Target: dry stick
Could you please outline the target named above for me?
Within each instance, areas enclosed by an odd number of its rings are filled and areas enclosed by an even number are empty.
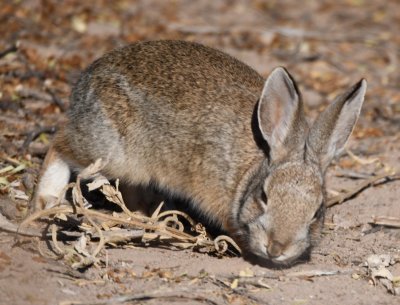
[[[4,57],[10,53],[14,53],[14,52],[18,51],[18,43],[14,44],[8,48],[3,51],[0,52],[0,59]]]
[[[326,204],[327,207],[331,207],[337,204],[340,204],[347,200],[351,198],[366,188],[373,186],[379,185],[388,182],[398,180],[400,179],[400,175],[399,174],[391,175],[383,174],[381,175],[372,177],[372,178],[365,181],[359,184],[359,185],[352,189],[342,194],[340,194],[329,199],[328,200]],[[384,179],[384,181],[380,182],[379,181],[381,180]]]
[[[12,158],[8,156],[3,152],[0,152],[0,159],[8,163],[9,163],[14,166],[18,166],[22,163],[20,162],[16,159]]]
[[[21,222],[18,228],[17,234],[21,230],[25,229],[24,227],[28,226],[31,222],[44,216],[54,215],[58,213],[59,212],[53,213],[47,213],[53,211],[54,206],[55,207],[59,207],[64,197],[66,192],[71,188],[75,186],[75,182],[71,182],[62,189],[53,207],[49,208],[44,209],[46,210],[39,210],[30,215]]]
[[[81,175],[79,174],[76,181],[75,187],[73,189],[73,193],[75,190],[75,196],[73,196],[73,199],[74,203],[78,205],[81,209],[84,215],[96,230],[99,235],[99,241],[98,245],[92,254],[93,257],[96,257],[97,255],[105,245],[105,240],[101,229],[100,228],[91,218],[86,212],[87,210],[84,206],[83,197],[80,186]]]
[[[219,303],[211,299],[211,298],[199,295],[194,295],[195,293],[199,293],[209,295],[212,293],[218,293],[218,291],[206,289],[208,290],[194,290],[194,292],[192,287],[188,288],[186,287],[180,290],[176,289],[161,289],[153,291],[142,293],[127,295],[111,298],[107,300],[101,301],[85,302],[87,301],[64,301],[59,303],[59,305],[109,305],[113,304],[130,302],[139,301],[150,301],[156,299],[176,299],[178,298],[182,300],[195,301],[203,302],[214,305],[219,305]]]
[[[354,154],[350,149],[346,149],[345,151],[349,156],[351,158],[358,163],[362,165],[366,165],[376,163],[381,163],[380,159],[378,158],[362,158]]]
[[[373,220],[370,222],[368,222],[375,225],[388,226],[386,227],[400,228],[400,218],[387,216],[374,216]]]
[[[23,154],[28,148],[31,142],[35,140],[40,134],[44,133],[48,133],[52,134],[55,133],[57,128],[54,126],[50,126],[46,127],[41,127],[28,133],[27,132],[27,137],[23,143],[20,149]]]
[[[145,230],[141,230],[139,229],[135,230],[129,229],[131,230],[123,229],[118,229],[120,230],[107,231],[103,232],[103,234],[106,243],[112,243],[129,240],[135,239],[142,238],[145,233]],[[98,238],[100,237],[95,234],[91,237]]]
[[[72,206],[60,205],[62,206],[57,206],[44,210],[38,211],[34,213],[28,217],[20,224],[20,229],[39,218],[57,214],[59,213],[80,214],[84,214],[81,207],[76,207],[76,212]],[[106,220],[113,221],[117,223],[129,225],[139,227],[143,229],[151,230],[155,230],[160,229],[156,225],[144,223],[140,221],[132,219],[126,219],[120,218],[107,214],[102,213],[98,211],[88,209],[87,208],[85,212],[91,216],[94,217]]]
[[[353,271],[350,269],[346,270],[308,270],[296,272],[290,272],[285,274],[284,276],[287,277],[318,277],[325,276],[344,275],[351,273]]]
[[[51,233],[52,239],[55,249],[59,252],[58,254],[62,256],[63,255],[65,254],[65,251],[59,246],[57,238],[57,226],[54,224],[52,224],[51,227]]]
[[[8,220],[0,213],[0,231],[11,233],[15,233],[21,235],[31,237],[38,237],[42,238],[47,235],[43,235],[41,231],[31,228],[29,229],[25,228],[21,228],[21,226],[13,223]],[[121,229],[123,232],[118,233],[115,239],[117,239],[119,234],[121,239],[126,238],[124,237],[132,236],[132,238],[137,237],[137,232],[125,232],[125,230]],[[70,232],[61,232],[65,235],[69,237],[79,237],[82,235],[76,232]],[[111,234],[107,234],[109,232],[105,232],[102,234],[106,233],[106,236],[108,239],[113,240],[114,236]],[[93,236],[96,238],[98,236]]]
[[[347,275],[353,271],[352,269],[342,270],[320,270],[317,269],[313,270],[307,270],[295,272],[289,272],[278,275],[271,272],[253,276],[251,277],[246,277],[228,276],[224,278],[229,282],[235,279],[238,279],[240,283],[246,284],[247,282],[250,284],[254,281],[260,280],[271,279],[275,280],[283,278],[288,278],[317,277],[328,276]],[[223,284],[227,285],[226,283]]]
[[[340,170],[335,172],[335,176],[340,177],[344,177],[352,179],[368,179],[372,177],[375,177],[374,174],[365,173],[361,173],[349,170],[342,170],[344,169]]]
[[[24,228],[20,230],[18,226],[14,224],[9,221],[0,213],[0,231],[3,231],[11,233],[17,233],[21,235],[32,237],[42,237],[42,233],[37,230],[33,229],[28,229]]]

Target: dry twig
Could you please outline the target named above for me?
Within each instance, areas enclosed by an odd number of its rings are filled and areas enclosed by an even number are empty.
[[[378,185],[392,181],[399,180],[400,178],[400,174],[390,175],[384,174],[382,174],[378,176],[375,176],[369,179],[364,181],[357,186],[351,189],[344,193],[342,193],[333,197],[329,199],[328,200],[326,204],[327,207],[331,207],[337,204],[340,204],[356,195],[363,190],[369,187]]]
[[[349,156],[352,159],[356,162],[362,165],[366,165],[376,163],[381,163],[380,159],[378,158],[362,158],[354,154],[350,149],[346,149],[346,152]]]
[[[17,233],[20,235],[34,237],[42,237],[42,233],[38,230],[32,228],[28,229],[23,227],[20,231],[18,227],[18,226],[14,224],[9,221],[0,213],[0,230],[3,231],[11,233]]]
[[[87,302],[88,301],[64,301],[59,303],[59,305],[107,305],[124,303],[131,302],[139,302],[150,301],[156,299],[160,300],[175,299],[190,301],[194,301],[203,302],[207,304],[216,305],[220,304],[209,297],[212,293],[216,294],[218,291],[206,289],[193,289],[193,287],[184,287],[180,289],[160,289],[146,292],[142,293],[132,294],[115,297],[107,300]]]
[[[48,133],[52,134],[56,132],[56,127],[54,126],[44,126],[46,127],[41,127],[32,131],[28,133],[27,132],[27,137],[23,143],[20,149],[21,151],[21,153],[25,153],[32,141],[33,141],[39,136],[43,133]]]
[[[0,59],[11,53],[13,53],[17,51],[18,51],[18,42],[14,44],[8,48],[0,52]]]
[[[400,228],[400,218],[396,217],[384,216],[374,216],[372,221],[368,223],[370,223],[371,224],[385,226],[395,228]]]

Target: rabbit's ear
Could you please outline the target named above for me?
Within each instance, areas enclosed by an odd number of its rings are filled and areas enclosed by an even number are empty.
[[[295,82],[288,72],[282,66],[274,69],[266,81],[262,92],[257,111],[259,128],[270,149],[270,156],[272,160],[280,159],[286,156],[289,151],[303,149],[306,131],[308,127],[304,115],[302,101]]]
[[[343,149],[352,132],[360,113],[367,87],[367,81],[362,79],[345,93],[337,98],[325,111],[321,113],[313,125],[309,133],[307,140],[307,149],[320,163],[323,170],[325,170],[334,157],[338,155]]]

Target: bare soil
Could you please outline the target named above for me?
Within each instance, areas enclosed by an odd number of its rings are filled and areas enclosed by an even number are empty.
[[[28,0],[23,1],[5,1],[0,5],[0,213],[17,224],[29,213],[30,201],[40,167],[56,127],[64,118],[71,86],[83,68],[103,53],[117,46],[140,40],[159,39],[182,39],[200,42],[226,51],[247,63],[266,77],[274,66],[286,66],[299,83],[305,101],[307,114],[312,118],[331,101],[333,97],[363,77],[368,80],[369,86],[364,108],[348,147],[361,161],[345,154],[332,165],[328,171],[327,188],[330,196],[352,189],[373,175],[400,172],[400,91],[399,56],[400,38],[396,25],[400,24],[400,4],[397,0],[279,1],[180,1],[43,1]],[[400,277],[400,228],[370,225],[374,216],[388,216],[400,218],[400,179],[369,187],[343,203],[328,209],[323,232],[308,261],[288,268],[270,269],[250,264],[239,257],[222,257],[164,246],[140,246],[108,247],[101,255],[107,265],[74,271],[65,260],[52,256],[46,244],[35,239],[0,231],[0,304],[319,304],[400,304],[400,297],[390,293],[379,281],[374,286],[364,264],[371,254],[388,254],[397,262],[387,268],[395,276]],[[15,168],[24,163],[24,168],[6,176],[1,170],[11,165]]]

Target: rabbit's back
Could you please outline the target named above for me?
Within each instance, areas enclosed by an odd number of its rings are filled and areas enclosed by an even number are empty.
[[[152,113],[147,109],[150,105],[164,108],[159,110],[173,111],[178,114],[182,111],[201,111],[210,107],[221,107],[228,111],[238,113],[245,110],[253,112],[254,103],[258,98],[263,86],[263,78],[247,65],[228,55],[216,50],[199,44],[182,41],[150,41],[130,45],[113,51],[94,62],[83,74],[73,91],[72,100],[72,113],[79,115],[85,112],[95,103],[99,103],[106,108],[110,118],[119,121],[122,113],[117,110],[133,110],[145,106],[145,114]]]
[[[230,56],[218,51],[198,44],[180,41],[155,41],[134,44],[115,50],[94,62],[82,75],[72,93],[69,122],[65,129],[76,160],[91,162],[100,157],[110,160],[107,170],[110,175],[125,179],[133,183],[145,184],[150,182],[186,193],[193,192],[201,197],[206,189],[212,194],[212,189],[228,192],[236,187],[237,180],[254,157],[262,155],[254,142],[251,126],[252,115],[263,86],[263,78],[251,68]]]

